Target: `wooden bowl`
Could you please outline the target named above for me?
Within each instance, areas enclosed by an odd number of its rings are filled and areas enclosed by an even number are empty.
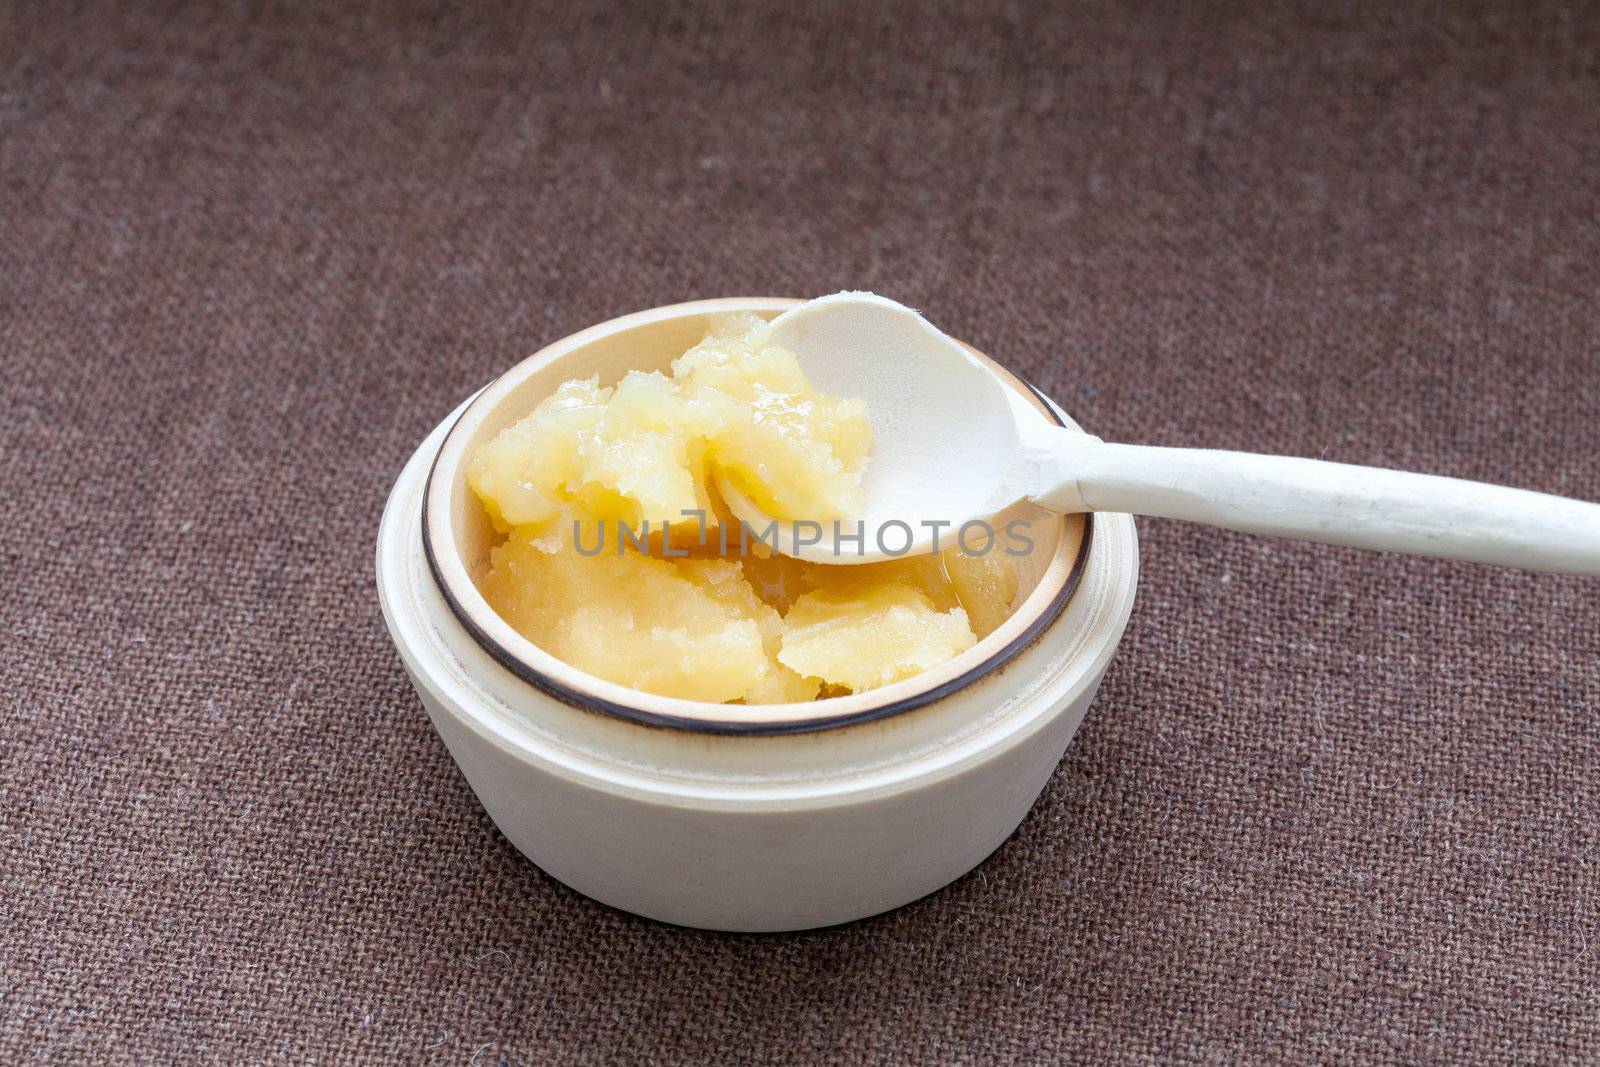
[[[1023,560],[1016,610],[1005,626],[944,667],[869,693],[803,704],[743,707],[663,698],[620,687],[564,664],[515,633],[485,603],[475,584],[495,535],[462,476],[471,449],[532,408],[562,380],[598,373],[609,382],[628,369],[660,369],[700,338],[708,315],[736,309],[776,315],[793,300],[753,298],[696,302],[629,315],[556,342],[517,366],[464,403],[423,441],[394,485],[378,535],[376,583],[386,622],[424,708],[476,795],[505,836],[546,872],[584,894],[638,914],[687,926],[746,931],[793,930],[848,921],[905,904],[965,874],[1005,840],[1037,798],[1086,712],[1130,615],[1137,582],[1137,541],[1131,517],[1105,514],[1067,519],[1030,512],[1038,551]],[[1023,406],[1071,426],[1064,412],[997,367]]]

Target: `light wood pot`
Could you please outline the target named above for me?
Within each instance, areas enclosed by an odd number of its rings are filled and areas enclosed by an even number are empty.
[[[561,662],[515,633],[486,603],[475,586],[495,537],[462,472],[472,449],[527,412],[564,380],[592,375],[613,383],[626,369],[661,370],[703,335],[709,314],[739,309],[773,316],[796,301],[776,298],[734,298],[661,307],[600,324],[538,351],[464,403],[425,440],[400,475],[385,510],[377,546],[378,587],[387,625],[430,718],[486,810],[509,840],[547,873],[595,899],[662,921],[721,930],[770,931],[826,926],[882,912],[936,890],[977,865],[1015,829],[1044,786],[1091,702],[1131,612],[1138,572],[1134,523],[1126,515],[1054,516],[1025,504],[1002,518],[1026,517],[1036,550],[1019,560],[1019,591],[1013,616],[1001,628],[947,665],[879,690],[814,703],[744,707],[663,698],[610,683]],[[1064,413],[996,366],[1032,414],[1072,425]]]

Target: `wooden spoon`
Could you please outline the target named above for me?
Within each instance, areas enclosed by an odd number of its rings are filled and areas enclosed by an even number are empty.
[[[1225,451],[1112,444],[1074,430],[1046,425],[966,350],[909,308],[869,293],[839,293],[795,306],[771,322],[771,341],[795,352],[803,369],[819,391],[866,399],[874,432],[873,454],[865,476],[864,536],[859,543],[778,522],[778,551],[822,563],[852,564],[931,552],[937,535],[948,546],[963,524],[992,516],[1023,497],[1059,513],[1110,511],[1188,520],[1245,532],[1539,570],[1600,576],[1600,505],[1524,490],[1443,477],[1306,459]],[[727,479],[719,478],[719,487],[735,515],[759,531],[774,520]]]

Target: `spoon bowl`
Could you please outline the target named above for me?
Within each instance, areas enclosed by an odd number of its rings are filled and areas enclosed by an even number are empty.
[[[744,493],[732,478],[718,478],[718,488],[735,516],[758,532],[774,527],[778,552],[815,562],[853,564],[929,553],[954,543],[962,523],[985,520],[1026,495],[1007,479],[1023,440],[1020,427],[1036,421],[1022,398],[971,352],[904,305],[873,294],[845,292],[804,302],[780,315],[770,324],[770,342],[795,352],[811,384],[821,392],[865,399],[874,434],[874,449],[863,476],[866,510],[862,515],[831,523],[777,521]]]

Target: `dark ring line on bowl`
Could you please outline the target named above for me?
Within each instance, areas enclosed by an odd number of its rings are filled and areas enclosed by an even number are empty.
[[[643,725],[722,735],[767,736],[813,732],[850,726],[889,717],[923,707],[973,683],[1004,666],[1033,643],[1059,617],[1079,585],[1092,545],[1096,516],[1086,513],[1084,534],[1069,574],[1054,598],[1030,625],[1007,645],[965,673],[935,687],[877,707],[850,714],[775,722],[760,722],[691,718],[659,713],[616,702],[567,686],[529,665],[485,632],[472,618],[449,587],[441,571],[429,527],[429,501],[439,460],[450,438],[473,405],[467,405],[447,432],[431,462],[421,504],[421,530],[424,553],[435,585],[455,618],[486,653],[513,675],[551,697],[578,710],[604,712]],[[1017,378],[1039,401],[1044,411],[1060,426],[1065,425],[1046,397],[1028,381]]]

